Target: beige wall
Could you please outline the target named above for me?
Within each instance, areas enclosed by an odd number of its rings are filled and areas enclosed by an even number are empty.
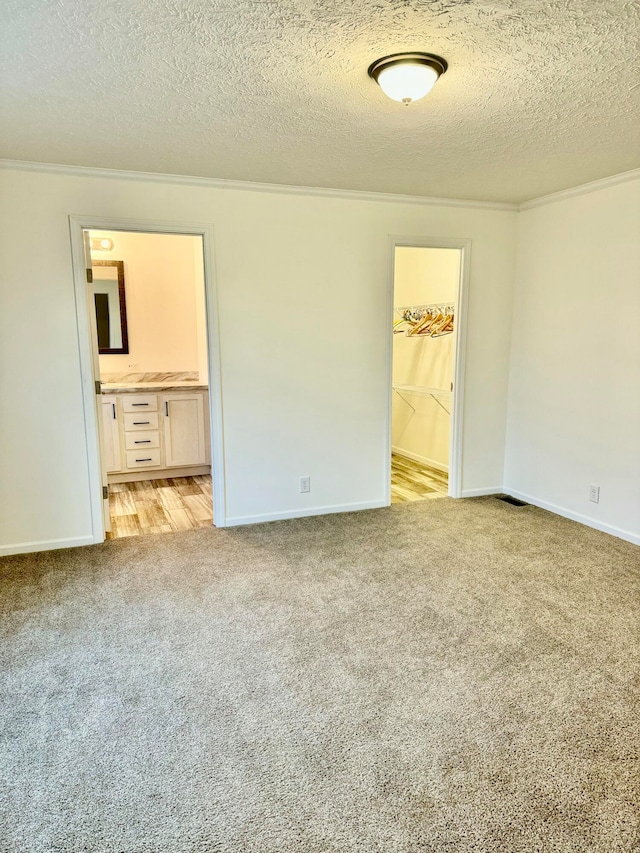
[[[640,179],[629,181],[572,198],[562,198],[519,214],[519,244],[513,327],[505,487],[530,501],[640,543]],[[600,485],[600,503],[589,502],[589,484]]]
[[[436,401],[433,397],[393,393],[392,445],[395,451],[448,471],[451,400]],[[397,247],[395,254],[394,303],[397,307],[446,302],[456,303],[460,269],[460,251],[455,249],[436,249],[412,247]],[[453,378],[453,334],[437,338],[423,337],[408,337],[403,334],[395,334],[393,340],[393,385],[424,386],[448,390]]]
[[[500,488],[502,482],[516,219],[515,212],[481,207],[233,189],[121,177],[14,170],[0,170],[0,220],[2,304],[0,315],[1,387],[0,430],[5,451],[0,479],[0,549],[7,551],[92,541],[88,477],[68,216],[74,214],[177,223],[210,223],[214,230],[215,275],[219,316],[224,456],[227,476],[224,511],[228,523],[381,505],[390,473],[385,469],[387,384],[385,362],[388,337],[389,235],[471,239],[469,319],[462,477],[464,490]],[[311,475],[311,493],[299,494],[299,476]]]
[[[206,332],[204,310],[204,281],[202,267],[202,239],[194,236],[95,230],[90,233],[95,237],[110,237],[115,245],[111,251],[92,250],[92,260],[122,260],[124,265],[129,345],[129,354],[100,355],[101,374],[136,372],[165,372],[200,371],[206,363]],[[207,376],[206,367],[202,378]]]

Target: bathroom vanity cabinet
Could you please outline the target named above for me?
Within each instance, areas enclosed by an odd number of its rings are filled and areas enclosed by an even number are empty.
[[[104,453],[109,483],[209,473],[210,453],[208,406],[208,391],[175,390],[167,393],[106,393],[102,397],[103,437]]]

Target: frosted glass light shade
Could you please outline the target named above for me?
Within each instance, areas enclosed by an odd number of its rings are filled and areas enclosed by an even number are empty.
[[[91,237],[90,240],[91,249],[101,251],[109,251],[113,250],[114,246],[114,241],[110,238]]]
[[[395,101],[409,103],[421,99],[431,90],[438,78],[437,72],[431,66],[408,63],[394,65],[382,70],[376,80],[386,95]]]
[[[414,52],[387,56],[375,61],[368,69],[369,75],[377,82],[388,97],[406,105],[422,98],[432,89],[439,76],[447,70],[447,64],[445,60],[432,54]]]

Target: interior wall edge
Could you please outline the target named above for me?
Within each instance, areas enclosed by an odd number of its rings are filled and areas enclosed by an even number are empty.
[[[517,381],[514,365],[517,354],[516,350],[517,338],[513,333],[519,316],[516,295],[522,272],[522,259],[520,251],[522,240],[523,224],[527,217],[518,216],[516,223],[516,233],[515,237],[516,249],[514,264],[512,288],[512,300],[509,333],[510,338],[507,383],[507,402],[505,420],[505,430],[502,480],[504,485],[507,479],[510,460],[510,444],[513,428],[512,418],[513,412],[513,396]]]

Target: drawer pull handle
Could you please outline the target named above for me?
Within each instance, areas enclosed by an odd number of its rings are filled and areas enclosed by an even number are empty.
[[[113,419],[117,419],[116,416],[116,408],[115,403],[112,403],[113,417]]]
[[[133,422],[133,425],[147,425],[151,423],[149,421],[145,421],[143,422]]]
[[[147,402],[143,403],[131,403],[132,407],[137,406],[137,407],[144,406],[149,406],[149,403]]]
[[[134,443],[136,444],[151,443],[151,440],[135,440]]]
[[[169,415],[168,403],[169,402],[165,401],[165,414],[167,418]]]
[[[152,461],[152,458],[148,457],[150,458],[146,458],[136,459],[135,461],[137,462]]]

